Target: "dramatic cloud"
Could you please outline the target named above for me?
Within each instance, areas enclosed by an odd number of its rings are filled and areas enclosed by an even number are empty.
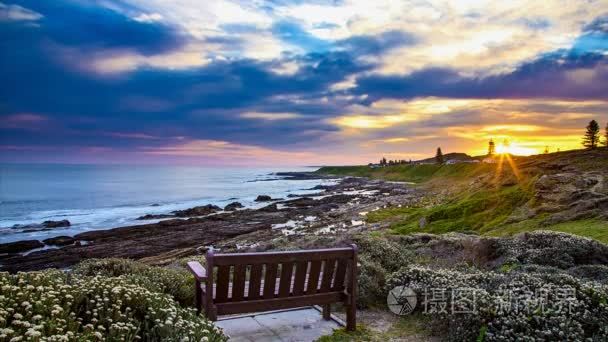
[[[493,1],[278,1],[110,0],[90,2],[71,0],[44,1],[28,0],[1,0],[0,7],[0,73],[3,82],[0,97],[0,156],[7,161],[51,161],[49,155],[62,155],[61,161],[136,162],[184,161],[220,164],[241,158],[242,164],[364,162],[385,155],[389,158],[416,158],[431,154],[439,144],[447,151],[481,152],[488,138],[517,140],[527,152],[543,150],[546,145],[564,149],[578,147],[580,130],[592,117],[603,122],[608,119],[608,7],[605,1],[567,2]]]
[[[0,2],[0,21],[37,21],[43,17],[41,14],[18,5],[11,4],[7,5]]]

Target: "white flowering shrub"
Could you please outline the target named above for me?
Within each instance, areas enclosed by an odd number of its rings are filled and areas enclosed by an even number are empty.
[[[170,295],[183,306],[194,306],[194,278],[188,271],[179,269],[173,269],[151,266],[138,262],[126,259],[112,258],[105,259],[89,259],[80,263],[74,268],[73,273],[77,275],[88,276],[122,277],[131,283],[139,285],[151,291],[165,293]]]
[[[0,273],[0,341],[190,341],[226,341],[227,337],[210,322],[197,315],[193,309],[183,308],[169,296],[130,282],[124,277],[83,276],[71,275],[55,270],[16,274]]]
[[[563,273],[525,273],[518,271],[503,273],[484,271],[472,271],[468,272],[413,266],[404,268],[394,274],[387,282],[387,291],[397,285],[403,285],[411,288],[417,293],[419,305],[415,308],[433,317],[435,328],[441,330],[452,340],[457,341],[483,340],[488,341],[608,341],[608,287],[599,283],[583,281]],[[464,302],[458,296],[459,290],[469,294]],[[442,290],[441,302],[435,302],[436,292]],[[466,303],[466,310],[455,310],[462,303]]]

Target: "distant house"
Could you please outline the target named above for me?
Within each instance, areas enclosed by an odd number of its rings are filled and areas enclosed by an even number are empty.
[[[444,164],[452,165],[450,164],[467,163],[477,163],[481,162],[478,160],[465,160],[451,159],[445,162],[447,163]]]
[[[482,160],[483,163],[493,164],[496,163],[496,159],[492,157],[487,157]]]

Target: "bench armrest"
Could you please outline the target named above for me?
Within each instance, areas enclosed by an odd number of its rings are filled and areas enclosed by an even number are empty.
[[[191,261],[187,263],[187,265],[190,271],[194,275],[195,279],[199,281],[203,281],[207,279],[207,274],[206,270],[199,262],[195,261]]]

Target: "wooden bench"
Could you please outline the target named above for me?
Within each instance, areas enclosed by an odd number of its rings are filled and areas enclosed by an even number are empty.
[[[353,244],[349,247],[343,248],[274,252],[218,254],[208,251],[206,255],[207,269],[195,261],[188,262],[188,267],[195,277],[196,305],[199,313],[203,307],[207,318],[213,321],[217,320],[218,315],[268,311],[273,310],[318,305],[323,306],[323,319],[330,319],[330,304],[341,302],[345,304],[347,316],[347,330],[355,330],[356,323],[357,253],[357,246]]]

